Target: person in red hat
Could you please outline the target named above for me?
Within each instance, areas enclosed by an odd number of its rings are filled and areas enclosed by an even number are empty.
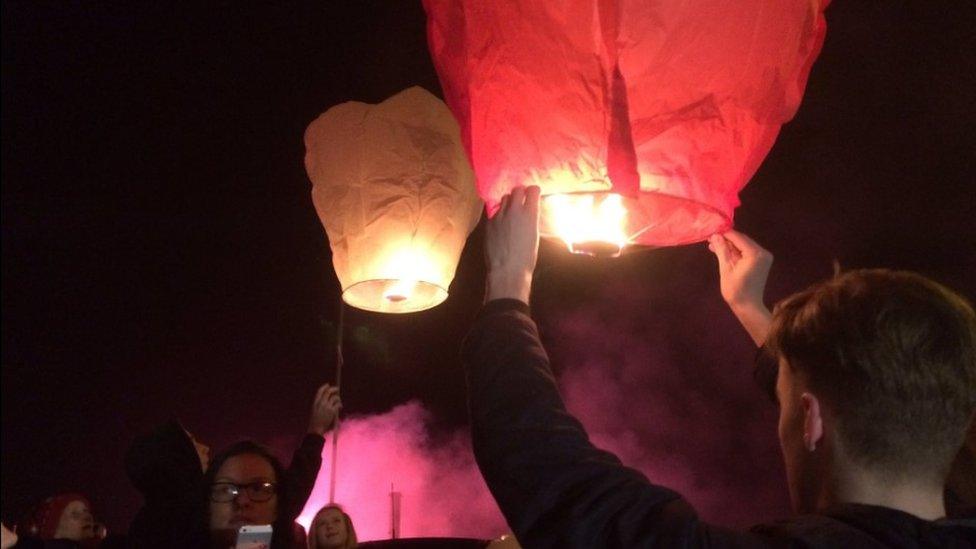
[[[99,538],[91,509],[91,504],[85,495],[74,493],[56,494],[46,499],[34,509],[21,532],[46,542],[57,540],[64,540],[65,547],[76,546],[91,547],[97,544]]]

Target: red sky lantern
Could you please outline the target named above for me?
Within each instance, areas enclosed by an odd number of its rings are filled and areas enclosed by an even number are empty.
[[[477,177],[478,190],[493,215],[502,197],[517,185],[540,185],[544,195],[541,226],[542,235],[562,238],[573,252],[615,255],[627,245],[668,246],[694,242],[731,227],[739,193],[768,153],[780,128],[797,110],[812,63],[820,51],[825,32],[823,11],[830,0],[701,0],[690,2],[590,0],[538,1],[423,0],[428,16],[428,41],[447,102],[461,126],[462,138]]]

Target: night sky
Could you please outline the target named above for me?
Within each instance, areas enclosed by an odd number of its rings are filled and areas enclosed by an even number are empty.
[[[333,376],[339,293],[327,242],[311,201],[303,164],[303,129],[327,107],[349,100],[377,102],[414,84],[440,95],[438,81],[426,48],[425,18],[419,3],[406,0],[214,3],[177,9],[160,4],[28,1],[2,3],[2,513],[5,521],[18,520],[30,504],[60,490],[87,492],[110,530],[123,532],[140,498],[127,482],[120,463],[131,437],[176,416],[215,449],[248,436],[288,450],[304,431],[315,387]],[[976,299],[976,16],[969,1],[836,0],[827,11],[827,38],[800,109],[743,193],[735,223],[777,256],[768,293],[771,302],[832,273],[835,259],[843,268],[888,267],[918,270]],[[609,262],[570,256],[556,246],[543,246],[533,307],[557,368],[585,424],[613,437],[613,416],[600,416],[581,403],[587,401],[601,409],[646,396],[650,401],[647,433],[636,426],[631,456],[668,454],[704,475],[697,484],[705,518],[736,525],[788,512],[784,478],[778,464],[774,408],[750,385],[751,342],[721,302],[713,258],[703,244],[634,253]],[[343,398],[347,414],[369,416],[415,398],[431,411],[433,436],[447,435],[465,427],[464,378],[456,355],[483,295],[482,228],[472,234],[459,266],[449,299],[435,310],[396,317],[348,310]],[[607,385],[581,396],[594,364],[607,364]],[[642,376],[635,359],[657,361],[656,376]]]

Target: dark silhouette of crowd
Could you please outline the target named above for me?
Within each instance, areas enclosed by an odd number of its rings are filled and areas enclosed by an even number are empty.
[[[91,503],[83,494],[67,493],[49,497],[35,507],[13,532],[4,527],[4,547],[57,549],[88,548],[183,548],[218,549],[235,547],[241,527],[252,525],[272,525],[270,549],[303,549],[309,546],[336,549],[355,546],[355,535],[350,517],[333,503],[318,514],[312,528],[313,537],[307,541],[305,531],[295,521],[309,498],[322,464],[321,456],[326,434],[335,424],[341,405],[338,388],[325,384],[316,393],[307,430],[288,465],[284,465],[268,448],[252,440],[243,440],[230,445],[211,459],[209,447],[201,442],[179,421],[172,420],[133,440],[125,458],[126,474],[145,500],[124,535],[110,535],[97,522]],[[322,518],[339,509],[344,520],[340,525],[325,526]],[[322,535],[315,539],[316,527]]]

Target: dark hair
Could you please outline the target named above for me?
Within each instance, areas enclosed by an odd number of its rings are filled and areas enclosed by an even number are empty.
[[[801,377],[837,419],[837,436],[850,460],[893,478],[922,475],[942,483],[961,444],[976,407],[976,313],[963,297],[918,274],[880,269],[851,271],[797,293],[777,305],[766,346],[775,356],[784,358],[789,367]]]
[[[249,440],[245,440],[233,444],[221,452],[212,460],[204,477],[204,498],[207,503],[205,507],[207,516],[204,524],[209,524],[209,507],[210,489],[220,468],[230,458],[242,455],[254,455],[262,458],[270,464],[275,473],[277,514],[273,529],[272,548],[291,547],[294,542],[293,517],[289,517],[287,511],[290,507],[286,469],[278,458],[274,456],[268,448],[256,442]]]

